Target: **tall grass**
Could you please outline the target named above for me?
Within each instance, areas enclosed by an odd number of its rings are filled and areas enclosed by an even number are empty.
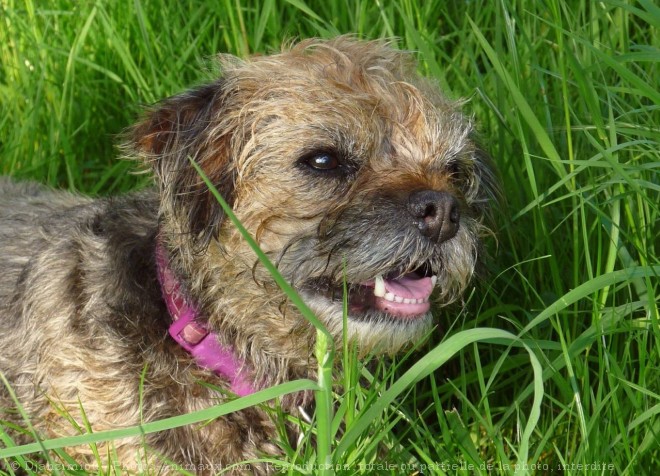
[[[329,460],[335,473],[438,474],[562,473],[567,474],[655,474],[660,465],[660,321],[658,313],[659,280],[660,126],[660,9],[650,0],[589,2],[584,0],[464,2],[393,0],[334,2],[296,0],[126,1],[0,0],[0,172],[98,195],[123,192],[145,185],[149,179],[132,173],[132,162],[115,160],[117,133],[133,121],[141,107],[213,76],[213,54],[226,51],[240,56],[276,50],[284,39],[352,33],[365,38],[400,37],[400,47],[418,51],[420,72],[436,79],[452,98],[470,98],[465,109],[476,117],[481,136],[498,167],[505,201],[494,213],[498,231],[484,272],[461,306],[437,312],[439,326],[428,341],[399,359],[377,361],[369,368],[347,353],[335,379],[344,383],[344,393],[333,396],[328,385],[321,391],[335,402],[309,423],[308,436],[321,426],[324,437],[306,439],[297,449],[283,445],[282,465],[290,474],[315,473],[312,465]],[[15,446],[0,420],[0,459],[26,467],[32,451],[119,437],[115,435],[80,435],[76,441],[42,442],[26,449]],[[209,410],[216,415],[300,387],[319,388],[311,382],[298,382],[233,406]],[[210,418],[202,414],[156,424],[158,428]],[[57,449],[49,458],[67,461],[65,453]],[[120,430],[137,435],[145,428]]]

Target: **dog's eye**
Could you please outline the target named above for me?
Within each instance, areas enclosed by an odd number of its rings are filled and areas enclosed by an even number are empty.
[[[318,154],[312,155],[305,158],[304,160],[307,165],[312,168],[319,171],[328,171],[337,169],[340,165],[339,160],[335,156],[330,153],[320,153]]]
[[[336,150],[319,148],[321,149],[315,149],[301,155],[295,164],[298,169],[305,173],[310,174],[320,179],[344,179],[349,180],[356,174],[358,167],[356,160],[349,155]]]

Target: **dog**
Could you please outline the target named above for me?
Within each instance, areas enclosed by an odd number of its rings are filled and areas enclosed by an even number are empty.
[[[365,41],[343,36],[328,40],[310,39],[285,47],[281,53],[242,60],[229,56],[220,57],[222,73],[217,80],[166,99],[146,111],[140,121],[127,131],[123,152],[153,172],[157,187],[120,197],[94,199],[7,179],[0,181],[0,368],[41,439],[75,434],[88,423],[96,432],[180,415],[296,378],[315,378],[315,329],[286,296],[235,227],[190,161],[194,161],[218,190],[248,232],[338,342],[345,331],[360,353],[393,354],[424,337],[432,327],[431,303],[444,306],[460,298],[475,271],[495,183],[489,158],[476,144],[473,123],[431,81],[418,77],[412,54],[395,49],[388,41]],[[276,426],[265,410],[254,407],[227,415],[201,427],[190,426],[99,445],[99,454],[109,453],[130,473],[145,461],[169,473],[168,463],[220,466],[282,452],[276,444]],[[0,419],[22,425],[9,390],[0,385]],[[95,461],[90,448],[67,448],[76,461]],[[294,414],[306,397],[286,397],[281,408]],[[347,326],[344,330],[343,285],[347,284]],[[268,473],[269,468],[254,466],[253,473]]]

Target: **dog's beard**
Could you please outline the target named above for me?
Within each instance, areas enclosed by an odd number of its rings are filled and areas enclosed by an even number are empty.
[[[473,272],[476,260],[478,223],[466,216],[456,236],[443,243],[433,243],[423,237],[413,228],[402,226],[387,229],[377,221],[366,225],[364,230],[345,229],[339,222],[323,237],[306,235],[297,237],[281,252],[278,261],[279,270],[295,287],[309,306],[326,325],[340,336],[345,313],[348,320],[349,336],[356,338],[363,344],[394,351],[424,335],[432,327],[431,304],[447,305],[463,293]]]

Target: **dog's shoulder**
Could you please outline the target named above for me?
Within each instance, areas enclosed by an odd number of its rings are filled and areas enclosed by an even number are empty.
[[[40,195],[49,189],[40,183],[30,181],[19,181],[7,176],[0,176],[0,197],[20,195],[35,196]]]
[[[126,341],[132,333],[138,341],[145,327],[155,327],[164,311],[155,271],[155,242],[158,231],[158,193],[151,189],[114,197],[93,198],[74,193],[56,190],[33,182],[19,182],[0,177],[0,269],[5,270],[0,277],[0,310],[4,310],[4,320],[15,324],[59,320],[61,327],[74,326],[80,335],[99,335],[104,332],[119,335]],[[162,336],[167,332],[163,322]]]
[[[45,185],[32,181],[24,181],[2,176],[0,180],[0,219],[6,220],[11,219],[23,220],[30,217],[34,220],[41,216],[50,216],[54,212],[90,203],[91,198],[65,191],[55,190]]]

